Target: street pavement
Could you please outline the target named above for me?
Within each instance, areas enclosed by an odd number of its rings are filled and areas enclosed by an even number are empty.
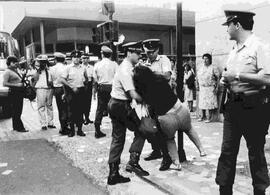
[[[127,131],[125,147],[121,159],[121,174],[131,177],[131,182],[124,184],[120,184],[113,186],[107,186],[106,181],[108,174],[108,166],[107,162],[111,139],[111,125],[109,117],[105,117],[101,128],[108,135],[104,138],[98,139],[94,139],[94,128],[92,124],[83,128],[87,135],[86,137],[80,137],[76,136],[72,138],[65,136],[58,136],[58,129],[52,129],[45,131],[41,131],[35,103],[30,106],[29,102],[25,101],[25,104],[22,117],[26,127],[31,132],[27,133],[20,133],[11,131],[11,120],[4,120],[0,121],[0,141],[43,139],[48,140],[56,150],[54,151],[62,153],[71,161],[73,166],[80,168],[84,174],[93,179],[97,185],[107,189],[110,194],[178,194],[196,195],[199,194],[218,194],[218,187],[215,183],[215,175],[220,149],[222,138],[222,123],[218,122],[212,123],[197,122],[194,115],[193,125],[199,136],[208,154],[206,157],[200,157],[198,152],[193,143],[189,140],[187,136],[184,136],[184,147],[188,161],[183,163],[181,172],[173,169],[161,173],[158,169],[161,163],[161,159],[148,162],[142,159],[152,150],[150,144],[146,142],[141,157],[140,163],[143,168],[150,172],[150,176],[144,178],[140,178],[133,174],[128,173],[124,171],[125,165],[129,159],[129,154],[128,150],[133,138],[133,132]],[[234,189],[234,194],[245,195],[252,194],[251,176],[249,171],[248,158],[245,140],[242,139],[241,145],[237,161],[237,168]],[[269,168],[270,170],[270,136],[268,135],[265,150]],[[94,119],[96,104],[94,100],[90,116],[92,120]],[[55,108],[55,123],[58,128],[59,124],[57,118],[57,111]],[[0,157],[0,163],[2,163],[3,159]],[[266,193],[270,195],[269,188]]]

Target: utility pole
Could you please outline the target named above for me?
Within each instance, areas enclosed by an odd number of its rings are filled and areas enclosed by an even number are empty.
[[[184,99],[183,86],[184,68],[182,65],[182,3],[177,3],[177,23],[176,27],[177,51],[177,91],[178,97],[183,103]],[[178,151],[180,163],[186,161],[186,157],[183,145],[183,133],[182,131],[178,131]]]

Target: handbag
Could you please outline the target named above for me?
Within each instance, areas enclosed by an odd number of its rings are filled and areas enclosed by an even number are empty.
[[[127,105],[127,119],[126,123],[127,127],[130,131],[137,131],[139,126],[141,122],[134,108],[131,108],[130,105]]]
[[[139,131],[140,131],[145,134],[153,134],[157,133],[158,130],[157,127],[155,119],[153,119],[149,116],[147,117],[142,117],[139,127]]]

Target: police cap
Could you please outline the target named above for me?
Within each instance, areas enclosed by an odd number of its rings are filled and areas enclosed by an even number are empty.
[[[102,46],[101,48],[101,52],[104,53],[112,53],[112,50],[107,46]]]
[[[66,55],[60,52],[55,52],[54,55],[55,58],[66,58]]]
[[[143,47],[146,53],[147,52],[156,51],[159,47],[160,43],[160,39],[146,39],[148,40],[144,40],[142,43]]]
[[[70,55],[72,58],[75,57],[80,58],[82,54],[82,52],[78,50],[73,50]]]
[[[229,10],[225,10],[225,15],[227,19],[225,23],[221,24],[223,25],[227,25],[231,22],[236,21],[253,21],[253,16],[255,16],[255,13],[247,11],[243,11]]]
[[[127,51],[139,53],[143,52],[142,51],[141,45],[141,41],[137,42],[130,42],[123,45],[121,46]]]

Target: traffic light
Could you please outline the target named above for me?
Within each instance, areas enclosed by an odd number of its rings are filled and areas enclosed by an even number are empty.
[[[96,26],[98,27],[92,29],[93,33],[93,37],[92,38],[94,43],[111,42],[118,41],[119,24],[118,21],[109,21],[107,22],[102,23]]]

